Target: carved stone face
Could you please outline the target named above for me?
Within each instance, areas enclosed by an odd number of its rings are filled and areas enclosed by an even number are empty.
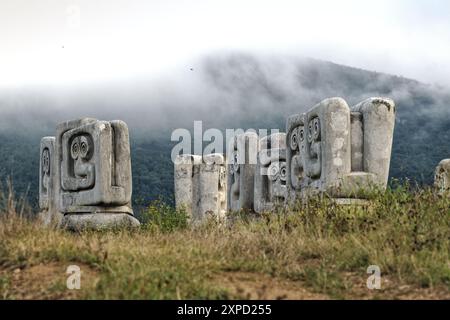
[[[72,186],[71,191],[74,191],[88,189],[94,187],[95,183],[95,164],[90,162],[94,153],[94,145],[91,136],[87,134],[82,134],[73,137],[70,144],[70,157],[69,161],[72,162],[70,166],[69,176],[74,180]]]
[[[283,161],[275,161],[271,163],[268,168],[268,193],[270,202],[280,201],[284,201],[286,194],[286,188],[287,172],[286,161]]]
[[[58,184],[61,195],[59,202],[61,212],[68,213],[80,213],[91,212],[93,207],[99,207],[99,209],[120,207],[118,212],[132,212],[130,205],[132,188],[131,179],[131,168],[128,127],[123,121],[101,121],[93,119],[82,119],[62,123],[57,130],[57,141],[59,145],[58,152],[60,152],[57,166],[60,172]]]
[[[320,178],[321,172],[321,134],[320,121],[318,117],[313,117],[308,124],[307,143],[308,141],[307,148],[306,171],[306,175],[311,178],[315,179]]]
[[[49,148],[45,148],[42,153],[42,173],[45,175],[49,175],[50,173],[50,153],[48,149]]]
[[[47,193],[49,188],[50,176],[50,152],[48,148],[45,148],[42,153],[42,177],[41,181],[42,185],[42,192]]]
[[[45,137],[41,139],[40,148],[40,158],[39,181],[39,204],[40,208],[44,210],[49,209],[51,204],[54,200],[54,190],[52,181],[52,177],[55,175],[53,163],[53,157],[55,145],[55,137]]]
[[[300,182],[304,177],[304,153],[305,133],[304,126],[298,126],[291,131],[290,137],[290,141],[289,146],[292,152],[290,176],[291,183],[293,188],[296,189],[300,187]]]

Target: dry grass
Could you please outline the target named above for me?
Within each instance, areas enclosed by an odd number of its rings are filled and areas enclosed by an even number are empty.
[[[354,207],[339,207],[327,200],[313,199],[307,205],[254,218],[244,214],[235,214],[227,226],[210,223],[192,230],[186,226],[184,215],[160,203],[151,206],[144,216],[145,223],[139,231],[86,232],[78,234],[44,228],[36,222],[21,217],[12,197],[0,196],[3,200],[0,222],[0,298],[11,299],[59,299],[70,298],[97,299],[229,299],[237,298],[287,299],[355,299],[378,298],[450,299],[449,243],[450,239],[450,198],[437,195],[428,189],[412,191],[406,187],[375,193],[370,208]],[[79,265],[82,271],[81,290],[73,291],[66,289],[66,267],[73,264]],[[368,265],[379,265],[382,273],[382,290],[368,290],[366,286]]]

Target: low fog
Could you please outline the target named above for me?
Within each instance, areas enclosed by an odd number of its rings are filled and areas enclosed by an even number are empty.
[[[284,128],[284,119],[291,114],[305,111],[327,97],[339,96],[345,98],[349,104],[354,104],[371,96],[387,96],[396,100],[398,107],[397,122],[407,121],[412,112],[418,117],[438,120],[449,115],[450,91],[433,85],[422,84],[416,81],[384,74],[366,71],[308,58],[291,56],[257,55],[239,52],[225,54],[215,53],[199,57],[186,64],[157,77],[151,76],[131,78],[109,82],[70,86],[26,86],[10,89],[0,89],[0,130],[43,130],[51,134],[58,122],[86,116],[107,120],[122,119],[128,123],[132,131],[147,133],[156,137],[162,134],[170,136],[170,132],[176,128],[192,129],[193,120],[203,120],[204,128],[213,127],[222,129],[229,128]],[[416,108],[422,104],[424,108]]]

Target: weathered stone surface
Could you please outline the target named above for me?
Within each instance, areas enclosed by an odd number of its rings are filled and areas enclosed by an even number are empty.
[[[352,171],[362,171],[371,173],[375,175],[375,183],[381,187],[386,187],[388,181],[393,139],[393,135],[395,123],[395,104],[393,100],[386,98],[370,98],[362,102],[351,108],[352,114],[359,114],[362,119],[362,133],[358,130],[352,131],[352,138],[358,135],[357,140],[362,141],[362,163],[358,161],[359,165],[353,169],[354,165],[352,160]],[[361,153],[360,149],[353,150],[353,142],[352,145],[352,155],[355,153]],[[353,159],[359,159],[356,155]]]
[[[194,171],[197,171],[195,175],[198,175],[199,164],[200,165],[202,161],[202,157],[195,155],[179,155],[175,160],[174,172],[175,194],[175,199],[176,209],[180,210],[184,209],[187,214],[191,219],[193,215],[194,199],[194,188],[196,187],[194,184]]]
[[[175,195],[176,207],[179,209],[184,208],[190,219],[193,224],[201,223],[210,217],[220,221],[226,217],[227,205],[227,190],[225,157],[221,154],[209,154],[202,157],[193,155],[178,155],[175,161]]]
[[[260,150],[258,154],[258,159],[255,174],[254,199],[254,206],[257,213],[272,211],[276,205],[284,204],[287,196],[286,181],[287,177],[286,158],[286,133],[277,133],[260,139],[259,146]]]
[[[389,168],[395,119],[395,106],[393,100],[382,98],[372,98],[362,102],[351,108],[340,98],[331,98],[323,101],[306,113],[294,115],[287,119],[287,161],[288,175],[287,179],[288,197],[291,202],[298,198],[303,198],[318,193],[326,193],[335,198],[354,198],[359,196],[359,189],[369,189],[375,186],[385,188],[387,183]]]
[[[140,222],[131,215],[126,213],[114,213],[110,212],[106,213],[102,212],[95,212],[97,213],[75,214],[71,214],[65,215],[62,223],[62,227],[72,231],[91,230],[101,230],[131,228],[135,228],[140,226]]]
[[[440,162],[436,169],[435,174],[434,186],[438,189],[438,191],[442,193],[450,191],[450,159],[445,159]]]
[[[58,211],[55,196],[55,161],[54,163],[55,155],[55,137],[45,137],[41,139],[40,148],[39,186],[39,201],[40,211],[39,216],[46,226],[52,223],[58,224],[61,220],[62,216]]]
[[[254,183],[258,149],[259,142],[257,133],[248,132],[247,133],[236,135],[230,144],[228,152],[228,157],[229,161],[228,168],[228,180],[227,184],[228,188],[228,208],[230,211],[249,210],[254,210]]]
[[[78,229],[92,226],[96,229],[102,227],[100,222],[104,220],[104,227],[110,226],[113,220],[115,225],[121,218],[126,226],[131,219],[135,225],[140,223],[133,216],[131,205],[132,181],[128,126],[123,121],[114,121],[108,122],[87,118],[62,123],[57,127],[55,157],[55,195],[58,211],[64,216],[61,222],[63,226],[68,226],[72,229]],[[92,224],[86,222],[92,217],[96,217]],[[109,218],[104,218],[109,214],[115,214]]]

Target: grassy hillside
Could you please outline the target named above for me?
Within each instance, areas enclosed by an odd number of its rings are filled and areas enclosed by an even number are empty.
[[[184,215],[159,202],[155,203],[144,212],[142,228],[135,231],[87,232],[79,234],[43,228],[38,223],[21,218],[13,199],[1,195],[0,234],[0,298],[7,299],[85,298],[90,299],[204,299],[231,298],[262,299],[450,299],[450,197],[438,196],[428,189],[412,191],[400,186],[397,190],[375,193],[370,208],[338,207],[328,200],[312,199],[307,205],[256,217],[240,214],[234,214],[226,225],[219,225],[211,222],[194,229],[187,227]],[[81,290],[66,290],[66,269],[70,264],[81,267]],[[379,265],[381,272],[381,290],[368,290],[366,286],[368,265]]]

